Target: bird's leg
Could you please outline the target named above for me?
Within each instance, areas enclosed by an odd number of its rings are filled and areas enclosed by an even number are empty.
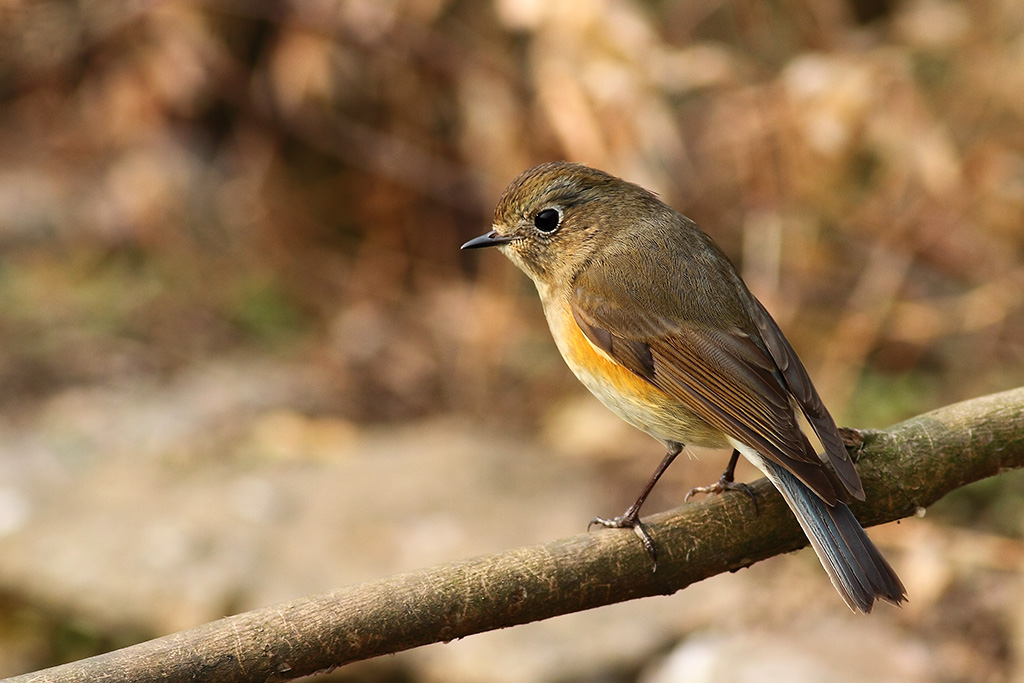
[[[718,495],[728,491],[742,491],[752,500],[757,513],[757,501],[754,492],[747,484],[740,482],[735,482],[735,469],[740,455],[739,451],[734,449],[726,469],[716,483],[706,486],[693,487],[684,498],[684,502],[689,500],[694,494],[699,493]]]
[[[677,443],[672,443],[663,459],[635,502],[620,516],[609,519],[598,517],[593,518],[588,526],[589,530],[595,523],[609,528],[631,528],[636,533],[652,560],[655,572],[657,568],[657,556],[654,544],[649,534],[639,518],[639,511],[659,479],[683,449],[683,444]]]

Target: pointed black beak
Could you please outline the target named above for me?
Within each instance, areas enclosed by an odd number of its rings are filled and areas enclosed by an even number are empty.
[[[500,234],[494,231],[485,234],[472,239],[462,245],[460,249],[471,249],[494,246],[499,246],[513,241],[514,237]]]

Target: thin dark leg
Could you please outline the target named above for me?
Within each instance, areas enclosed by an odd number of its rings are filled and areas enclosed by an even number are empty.
[[[632,528],[638,536],[652,559],[655,572],[657,568],[657,557],[655,547],[650,536],[639,519],[639,511],[659,479],[683,449],[683,444],[673,443],[654,473],[635,502],[620,516],[610,519],[596,517],[589,523],[588,528],[596,524],[611,528]]]
[[[734,449],[726,469],[717,482],[708,486],[693,487],[684,498],[684,502],[689,500],[695,493],[701,493],[717,495],[724,493],[726,491],[733,491],[738,490],[744,492],[751,500],[755,507],[755,512],[757,512],[757,501],[753,491],[749,486],[744,483],[739,483],[735,482],[735,469],[740,455],[739,451]]]

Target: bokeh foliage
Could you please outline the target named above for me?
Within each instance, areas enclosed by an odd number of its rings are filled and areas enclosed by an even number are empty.
[[[311,408],[361,420],[394,420],[449,410],[529,424],[550,400],[577,389],[559,365],[528,287],[507,265],[458,253],[460,242],[487,229],[489,211],[505,183],[533,163],[561,157],[599,166],[652,188],[715,235],[786,329],[834,411],[847,423],[880,426],[940,404],[1016,384],[1024,380],[1024,60],[1024,7],[1014,2],[869,1],[721,2],[354,0],[347,2],[13,1],[0,11],[0,401],[15,410],[68,384],[111,381],[137,373],[168,373],[210,355],[247,349],[301,355],[332,379],[333,393]]]

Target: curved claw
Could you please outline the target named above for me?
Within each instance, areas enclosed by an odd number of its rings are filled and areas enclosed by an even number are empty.
[[[727,479],[724,475],[718,481],[711,485],[694,487],[684,496],[684,502],[688,502],[693,495],[699,493],[710,495],[720,495],[728,491],[740,491],[746,494],[750,498],[755,508],[755,513],[759,513],[757,500],[753,489],[745,483],[732,481],[732,479]]]
[[[653,566],[652,571],[656,572],[658,564],[657,553],[652,539],[645,526],[639,519],[635,511],[632,515],[628,513],[618,517],[608,519],[597,516],[592,519],[588,525],[588,532],[596,523],[607,528],[631,528],[640,540],[648,554],[651,558]]]

